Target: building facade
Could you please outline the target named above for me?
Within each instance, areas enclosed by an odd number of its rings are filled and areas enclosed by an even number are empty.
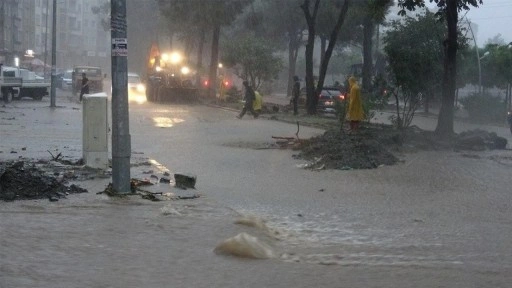
[[[99,7],[109,0],[57,0],[56,29],[56,64],[59,69],[70,69],[74,66],[81,65],[100,66],[106,71],[110,66],[110,32],[106,31],[101,22],[101,15],[93,14],[93,7]],[[35,57],[48,64],[51,63],[53,8],[53,0],[0,0],[0,63],[7,65],[14,65],[14,59],[18,58],[21,63],[28,63],[28,58]],[[27,51],[31,51],[27,58]]]

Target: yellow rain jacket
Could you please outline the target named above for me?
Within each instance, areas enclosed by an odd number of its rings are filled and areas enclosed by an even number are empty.
[[[262,98],[261,94],[257,91],[255,91],[255,98],[253,102],[253,110],[257,111],[262,109]]]
[[[350,87],[349,102],[347,119],[351,121],[360,121],[364,120],[364,114],[361,96],[361,91],[359,86],[355,77],[350,77],[349,80]]]

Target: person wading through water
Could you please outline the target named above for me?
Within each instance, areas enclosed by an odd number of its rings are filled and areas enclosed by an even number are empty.
[[[82,102],[83,95],[85,94],[89,94],[89,81],[87,77],[86,78],[86,73],[82,73],[82,83],[79,100]]]
[[[254,117],[255,118],[259,117],[258,116],[254,110],[253,107],[253,103],[255,99],[255,93],[251,86],[249,85],[248,81],[243,81],[243,84],[245,88],[245,98],[244,96],[245,103],[243,108],[239,115],[236,118],[241,119],[245,114],[248,110]]]

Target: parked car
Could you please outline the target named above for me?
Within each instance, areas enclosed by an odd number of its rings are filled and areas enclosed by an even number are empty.
[[[73,85],[72,74],[73,70],[66,70],[62,75],[62,86],[61,88],[65,90],[71,90],[72,88],[72,83]]]
[[[324,113],[335,113],[336,111],[335,109],[337,101],[338,102],[344,101],[346,97],[346,93],[345,93],[338,87],[324,87],[321,91],[318,101],[317,108],[318,111]]]

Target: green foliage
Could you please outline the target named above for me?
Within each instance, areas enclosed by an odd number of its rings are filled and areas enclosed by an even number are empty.
[[[248,80],[252,86],[258,89],[262,82],[276,79],[283,66],[281,58],[275,55],[272,46],[264,40],[249,36],[242,36],[225,44],[222,62],[228,67],[233,68],[237,76],[244,80]]]
[[[406,10],[413,11],[417,8],[424,8],[427,0],[398,0],[398,6],[401,10],[399,11],[399,15],[404,16],[406,15]],[[458,11],[469,10],[471,6],[476,8],[479,5],[483,4],[483,0],[457,0],[456,3]],[[443,14],[447,8],[447,0],[429,0],[432,4],[432,2],[436,3],[440,10],[435,14],[443,19]]]
[[[373,86],[372,93],[367,94],[368,96],[368,101],[372,103],[373,106],[372,109],[383,109],[388,102],[389,100],[390,93],[388,93],[388,88],[389,90],[388,84],[386,80],[383,75],[379,74],[379,75],[375,76],[372,85]]]
[[[370,97],[363,97],[363,105],[364,117],[364,121],[369,123],[371,120],[375,115],[375,109],[377,105],[377,103],[373,101],[372,100]]]
[[[396,114],[389,117],[393,125],[399,129],[403,129],[407,128],[411,124],[414,117],[415,113],[418,108],[422,103],[422,93],[413,93],[405,91],[401,91],[397,88],[392,88],[390,87],[388,91],[393,97],[395,101]]]
[[[506,117],[507,110],[504,102],[502,98],[494,96],[488,93],[474,93],[460,100],[461,103],[467,111],[469,116],[470,120],[477,122],[483,123],[487,123],[491,122],[498,123],[503,122]]]
[[[443,41],[445,26],[436,19],[433,13],[427,11],[426,15],[418,15],[417,18],[408,17],[401,21],[393,21],[391,24],[391,29],[384,37],[385,46],[384,50],[388,57],[389,67],[393,76],[393,84],[402,89],[407,93],[411,93],[415,94],[427,91],[432,90],[442,82],[443,62]]]
[[[495,86],[502,87],[506,87],[508,83],[512,83],[512,48],[508,45],[496,45],[492,44],[487,46],[485,49],[488,54],[481,60],[482,68],[482,72],[483,84],[488,87]]]
[[[335,101],[335,105],[334,107],[336,112],[335,113],[338,120],[340,121],[342,128],[347,116],[348,106],[348,101],[346,100],[344,101]]]

